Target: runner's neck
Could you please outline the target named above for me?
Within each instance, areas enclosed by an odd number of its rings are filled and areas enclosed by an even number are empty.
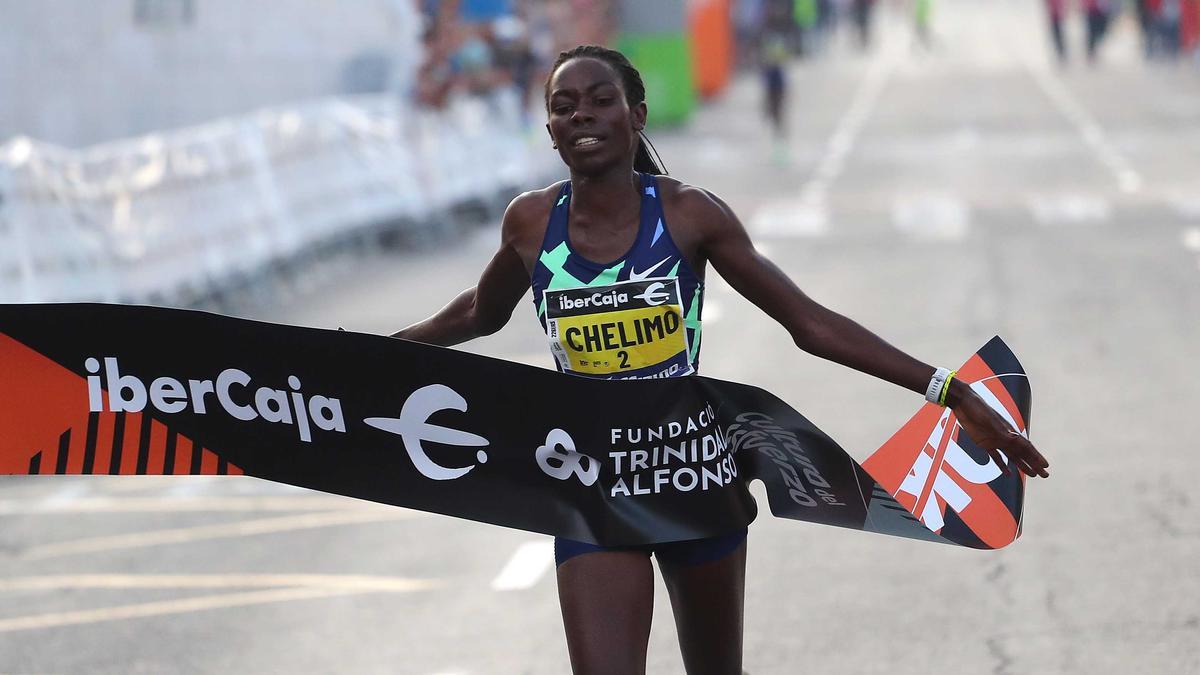
[[[632,211],[635,215],[640,211],[641,195],[639,174],[630,169],[593,176],[571,174],[571,190],[572,194],[570,210],[572,220],[581,226],[593,227],[598,224],[617,225],[614,229],[623,229],[625,219],[618,219],[613,216]],[[593,214],[604,214],[604,218],[595,218]]]

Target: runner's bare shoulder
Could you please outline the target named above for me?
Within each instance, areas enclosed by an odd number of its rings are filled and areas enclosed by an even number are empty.
[[[659,176],[658,180],[667,226],[675,242],[691,259],[709,237],[736,221],[729,206],[709,190],[665,176]]]
[[[555,199],[565,181],[559,181],[544,188],[525,192],[512,199],[505,212],[502,224],[502,240],[504,244],[514,248],[530,268],[538,253]]]

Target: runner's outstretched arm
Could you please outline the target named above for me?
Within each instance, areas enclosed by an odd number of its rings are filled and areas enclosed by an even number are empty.
[[[442,346],[454,345],[497,332],[508,322],[514,309],[530,286],[530,277],[519,250],[523,234],[526,230],[532,200],[527,193],[513,200],[506,211],[501,225],[501,246],[485,268],[476,286],[465,290],[432,316],[394,333],[394,337]]]
[[[755,250],[747,232],[730,208],[718,198],[702,190],[689,188],[684,195],[681,190],[679,209],[686,213],[688,222],[703,224],[700,242],[701,252],[732,287],[786,328],[797,346],[807,352],[874,376],[923,394],[935,369],[894,347],[856,322],[817,303],[800,290],[778,267]],[[965,383],[954,379],[946,400],[972,439],[989,453],[1003,471],[1008,469],[995,450],[1005,452],[1025,474],[1047,477],[1048,462],[1027,439],[1014,430]]]

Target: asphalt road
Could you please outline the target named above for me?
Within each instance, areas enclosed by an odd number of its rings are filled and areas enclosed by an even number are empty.
[[[1146,68],[1137,58],[1131,22],[1120,21],[1100,66],[1056,68],[1049,59],[1038,2],[959,0],[938,6],[937,41],[929,52],[910,43],[906,21],[882,30],[875,50],[795,65],[786,152],[773,152],[759,112],[758,80],[744,77],[683,130],[652,135],[673,174],[722,195],[747,224],[760,247],[809,293],[925,361],[955,366],[994,334],[1002,334],[1030,372],[1034,393],[1032,438],[1051,460],[1052,479],[1031,484],[1022,539],[1006,550],[984,553],[779,520],[765,514],[751,527],[744,660],[749,673],[1049,673],[1200,672],[1200,507],[1187,485],[1200,470],[1200,386],[1200,75],[1192,68]],[[0,478],[0,673],[557,673],[568,669],[547,537],[306,492],[249,478]],[[798,352],[781,329],[713,276],[706,304],[704,374],[764,386],[802,411],[861,460],[918,408],[919,396]],[[473,282],[497,240],[494,225],[425,250],[334,262],[231,309],[237,313],[284,322],[383,333],[423,317]],[[526,307],[502,333],[466,346],[471,351],[550,367],[533,311]],[[660,584],[650,651],[650,673],[682,673],[669,606]]]

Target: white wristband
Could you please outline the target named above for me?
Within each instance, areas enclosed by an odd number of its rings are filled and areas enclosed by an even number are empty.
[[[948,369],[938,367],[932,377],[927,387],[925,395],[926,400],[932,403],[938,404],[942,389],[951,371]]]

